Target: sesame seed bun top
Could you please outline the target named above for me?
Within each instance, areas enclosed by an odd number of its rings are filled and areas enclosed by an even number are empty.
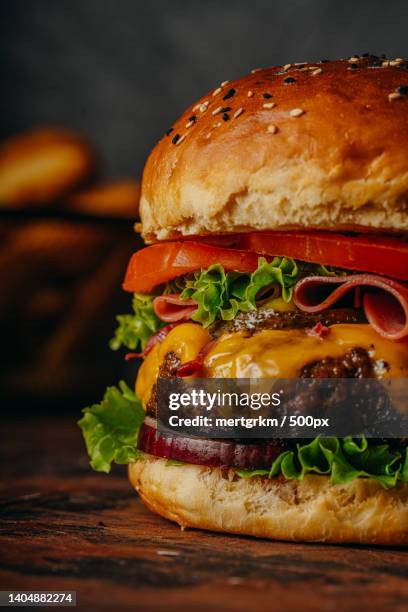
[[[172,238],[183,235],[291,228],[341,229],[408,230],[408,63],[402,59],[384,60],[371,55],[338,61],[295,64],[254,70],[246,77],[230,82],[224,82],[187,109],[152,151],[144,170],[140,208],[144,238],[149,241]]]

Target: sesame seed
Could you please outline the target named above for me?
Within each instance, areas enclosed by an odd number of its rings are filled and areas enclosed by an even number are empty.
[[[178,145],[182,143],[185,138],[187,136],[184,135],[180,136],[180,137],[175,144],[178,146]]]
[[[247,97],[253,97],[254,93],[253,91],[249,90],[247,93]]]
[[[395,60],[393,61],[400,63],[404,62],[404,58],[395,58]]]
[[[209,139],[211,137],[212,133],[211,131],[204,137],[207,139]]]
[[[218,107],[212,111],[212,115],[214,115],[214,116],[220,113],[225,113],[230,111],[231,109],[231,107],[224,107],[220,106]]]
[[[216,122],[213,126],[214,128],[218,128],[222,126],[222,123],[220,122]]]
[[[268,99],[272,98],[272,94],[271,94],[267,92],[265,93],[263,93],[263,98]]]
[[[174,130],[174,128],[172,127],[168,129],[166,133],[166,135],[170,135]]]
[[[196,121],[197,117],[195,115],[191,115],[191,116],[186,124],[186,127],[187,129],[193,125]]]
[[[209,101],[206,101],[200,105],[199,108],[200,112],[202,113],[206,111],[208,107],[209,103]]]
[[[272,134],[276,134],[278,130],[277,126],[273,124],[269,124],[271,125],[268,125],[266,132],[267,130],[267,132]]]
[[[283,70],[286,71],[290,69],[291,68],[291,64],[289,62],[287,65],[286,63],[283,67]]]
[[[391,93],[388,96],[389,101],[391,101],[402,98],[403,97],[402,94],[396,91]]]
[[[270,103],[265,103],[263,104],[263,108],[268,109],[270,109],[277,105],[273,102],[268,102]]]
[[[390,63],[389,61],[383,61],[381,65],[383,66],[381,67],[389,67]]]
[[[287,77],[282,81],[286,84],[290,84],[295,82],[296,80],[295,78],[291,77]]]
[[[261,68],[255,68],[251,70],[251,74],[253,74],[261,70]]]
[[[223,87],[229,83],[229,80],[226,80],[221,83],[221,87]]]
[[[241,107],[237,109],[233,115],[234,118],[236,118],[240,116],[244,111],[245,110]]]
[[[402,95],[408,95],[408,85],[405,85],[397,87],[395,91],[398,93],[400,93]]]
[[[229,119],[229,115],[227,113],[223,113],[222,117],[224,121],[228,121]]]
[[[305,113],[305,112],[303,109],[299,108],[295,108],[290,111],[290,116],[295,117],[299,117]]]
[[[322,73],[322,69],[320,68],[318,68],[314,70],[311,73],[312,76],[315,76],[321,73]]]
[[[200,107],[200,103],[199,103],[195,105],[192,110],[193,110],[193,112],[199,109]]]
[[[178,142],[180,138],[180,134],[177,133],[172,139],[172,143],[174,144],[178,144],[176,143]]]
[[[299,68],[302,68],[306,66],[306,63],[304,62],[295,62],[297,63],[293,64]]]
[[[394,61],[390,61],[389,64],[392,67],[399,67],[401,63],[402,62],[400,62],[393,60]]]
[[[236,92],[237,91],[233,88],[232,88],[223,96],[223,100],[226,100],[234,96]]]
[[[216,96],[218,94],[223,90],[221,89],[223,88],[219,87],[217,88],[213,91],[212,96]]]
[[[357,62],[359,61],[359,57],[355,56],[348,58],[348,62],[351,63]]]

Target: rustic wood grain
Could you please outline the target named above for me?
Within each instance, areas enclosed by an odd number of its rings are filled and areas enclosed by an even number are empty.
[[[378,548],[289,544],[188,530],[183,532],[175,525],[152,514],[144,508],[129,486],[123,469],[115,469],[109,477],[89,471],[80,436],[72,421],[60,418],[38,418],[3,422],[1,433],[0,460],[2,475],[0,490],[0,589],[77,590],[78,608],[86,610],[127,607],[137,610],[290,610],[387,610],[404,611],[408,609],[408,556],[406,550]]]

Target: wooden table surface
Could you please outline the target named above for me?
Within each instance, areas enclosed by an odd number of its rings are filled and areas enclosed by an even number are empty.
[[[193,610],[359,610],[406,611],[408,607],[408,551],[399,549],[290,544],[190,530],[181,531],[178,526],[150,513],[141,503],[126,481],[125,469],[118,468],[109,476],[94,473],[89,469],[81,438],[72,418],[26,418],[1,424],[0,462],[1,476],[0,495],[0,589],[49,590],[77,590],[78,608],[87,610],[109,607],[148,611]]]

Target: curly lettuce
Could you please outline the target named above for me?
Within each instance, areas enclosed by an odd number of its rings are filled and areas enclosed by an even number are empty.
[[[341,272],[324,266],[297,261],[286,257],[275,257],[269,263],[263,256],[258,259],[258,267],[253,273],[226,272],[221,264],[215,264],[206,269],[201,269],[189,275],[178,277],[169,282],[164,289],[164,293],[178,293],[182,299],[192,298],[197,302],[198,308],[191,318],[206,327],[212,324],[216,319],[231,320],[240,312],[247,312],[257,309],[259,300],[266,291],[275,297],[279,296],[283,302],[289,305],[292,301],[293,287],[300,278],[309,274],[322,275],[340,274]],[[117,316],[118,326],[109,344],[112,349],[117,350],[123,346],[131,350],[144,349],[150,337],[165,325],[156,315],[153,308],[154,296],[136,293],[133,298],[133,313]]]
[[[182,299],[194,299],[198,305],[198,309],[192,316],[192,320],[196,321],[207,327],[218,318],[225,320],[232,320],[240,312],[248,312],[257,308],[256,299],[262,289],[276,286],[285,302],[290,302],[292,298],[293,288],[299,278],[299,269],[295,260],[283,257],[275,257],[269,264],[265,258],[260,257],[258,261],[258,268],[253,273],[225,272],[223,266],[216,264],[211,266],[206,270],[200,270],[194,273],[193,278],[186,280],[185,287],[181,294]]]
[[[392,449],[389,444],[385,443],[380,444],[373,440],[369,440],[364,437],[358,438],[347,437],[343,439],[333,438],[316,438],[305,444],[297,444],[296,450],[288,450],[280,454],[269,470],[235,470],[240,477],[248,478],[256,476],[266,476],[270,478],[281,476],[289,480],[293,479],[302,480],[307,473],[329,475],[333,484],[346,483],[360,477],[366,477],[376,480],[386,489],[394,487],[399,482],[408,482],[408,449]]]
[[[150,337],[165,325],[156,315],[153,309],[153,304],[154,296],[147,295],[136,293],[133,297],[133,314],[126,314],[117,316],[116,318],[119,324],[109,345],[112,350],[117,350],[123,346],[129,349],[134,350],[140,346],[141,350],[144,349]]]
[[[275,460],[269,469],[243,470],[235,469],[236,475],[245,478],[260,476],[274,478],[279,476],[289,480],[302,480],[306,474],[311,473],[330,476],[332,484],[347,483],[357,478],[364,477],[376,480],[386,489],[394,487],[399,483],[408,483],[408,448],[394,447],[387,443],[379,443],[363,436],[359,438],[347,437],[343,439],[333,438],[316,438],[303,444],[297,443],[295,448],[284,451]],[[113,462],[120,464],[128,464],[137,459],[141,452],[137,450],[137,437],[145,414],[140,402],[132,390],[122,381],[118,387],[109,387],[101,403],[94,405],[83,410],[84,415],[78,424],[82,430],[91,466],[94,470],[109,473]],[[180,461],[169,460],[166,465],[183,465]]]
[[[94,470],[110,473],[112,461],[118,464],[127,464],[136,459],[138,454],[136,446],[139,429],[145,414],[140,401],[134,393],[122,380],[118,387],[112,386],[106,390],[103,400],[99,403],[86,408],[82,411],[85,415],[77,422],[83,434],[91,466]]]

